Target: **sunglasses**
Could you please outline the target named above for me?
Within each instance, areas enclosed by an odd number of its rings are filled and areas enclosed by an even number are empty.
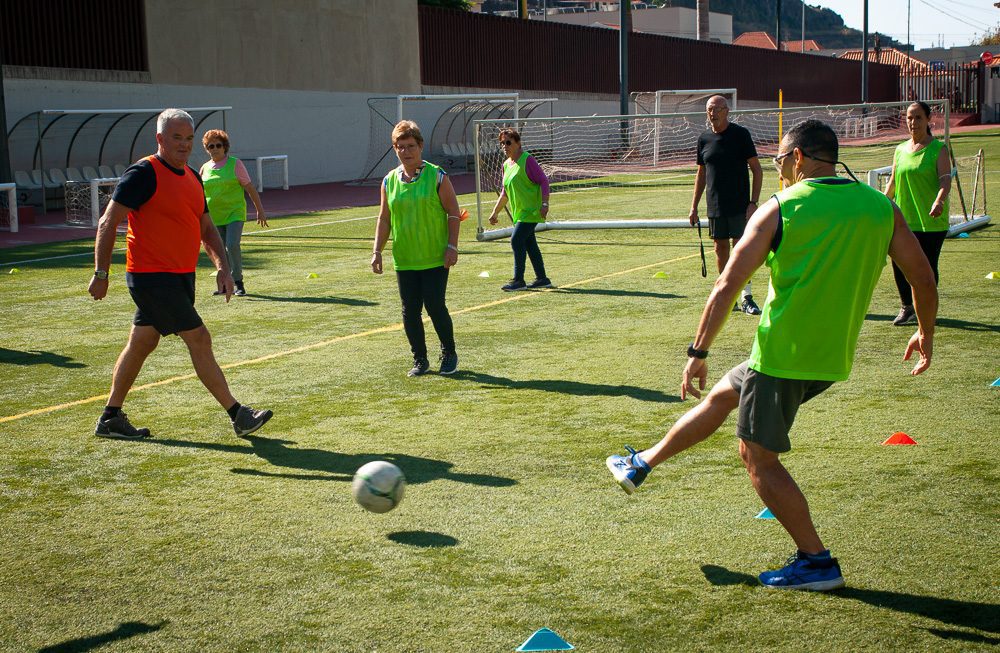
[[[224,148],[224,144],[220,143],[211,143],[207,145],[206,144],[206,149],[212,150],[213,149],[220,148]]]
[[[501,146],[509,146],[513,144],[513,140],[503,140],[499,142]]]
[[[814,156],[803,151],[802,156],[806,158],[825,163],[837,165],[837,164],[842,165],[849,176],[856,182],[860,183],[856,177],[846,164],[841,161],[833,161]],[[794,153],[794,149],[783,154],[779,154],[773,158],[773,163],[776,170],[780,173],[782,172],[782,161],[789,156]]]

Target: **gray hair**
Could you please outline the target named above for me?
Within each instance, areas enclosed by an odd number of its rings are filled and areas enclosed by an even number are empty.
[[[184,110],[173,108],[168,108],[159,114],[157,121],[157,134],[163,134],[168,123],[172,121],[186,121],[194,129],[194,122],[192,116]]]

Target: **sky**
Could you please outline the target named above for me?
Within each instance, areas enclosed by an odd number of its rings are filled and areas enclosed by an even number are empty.
[[[910,10],[910,40],[916,49],[937,47],[943,38],[943,46],[967,45],[981,37],[986,30],[1000,23],[1000,9],[994,7],[995,0],[909,0]],[[868,0],[869,32],[879,31],[905,44],[907,31],[907,10],[908,0]],[[847,26],[862,30],[864,0],[805,0],[807,5],[826,7],[835,11],[842,16]],[[782,26],[782,32],[789,28]]]

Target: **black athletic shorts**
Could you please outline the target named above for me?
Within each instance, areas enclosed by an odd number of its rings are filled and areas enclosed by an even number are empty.
[[[739,239],[743,234],[747,222],[745,213],[738,215],[714,218],[709,217],[709,231],[711,239]]]
[[[204,324],[194,307],[195,295],[195,272],[183,274],[163,273],[127,273],[127,280],[130,294],[137,308],[132,323],[137,326],[152,326],[163,336],[198,328]]]
[[[800,405],[815,397],[833,385],[831,381],[785,379],[748,369],[748,360],[729,371],[728,376],[731,384],[740,395],[739,411],[737,421],[737,434],[740,438],[757,444],[775,453],[784,453],[791,449],[789,433]]]

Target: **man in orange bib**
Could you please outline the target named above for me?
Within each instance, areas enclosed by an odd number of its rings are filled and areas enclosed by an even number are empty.
[[[257,410],[239,403],[232,394],[212,351],[211,336],[194,307],[195,273],[201,242],[218,271],[216,284],[228,303],[235,287],[221,239],[211,220],[199,174],[186,165],[194,144],[194,124],[191,115],[179,109],[167,109],[157,117],[157,153],[130,166],[124,173],[100,221],[95,244],[95,272],[88,289],[95,300],[102,300],[108,292],[108,275],[118,225],[127,218],[126,285],[137,308],[128,342],[115,364],[109,401],[96,426],[95,434],[100,437],[134,440],[151,436],[149,429],[133,427],[121,407],[146,358],[156,348],[162,336],[177,334],[188,347],[198,378],[228,413],[237,436],[246,436],[262,427],[272,416],[272,410]]]

